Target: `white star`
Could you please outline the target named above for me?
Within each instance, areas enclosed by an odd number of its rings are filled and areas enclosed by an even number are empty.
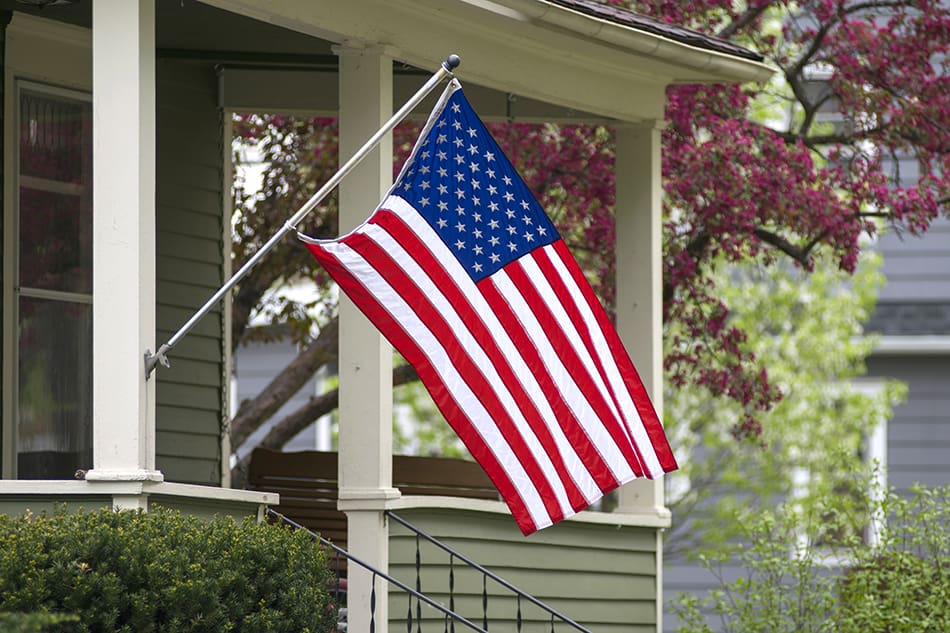
[[[440,150],[440,151],[437,152],[437,156],[440,160],[444,160],[448,157],[447,156],[446,152]]]
[[[522,200],[520,204],[521,204],[522,208],[526,210],[529,208],[529,204],[526,200]]]
[[[456,162],[460,165],[464,163],[465,161],[464,157],[460,154],[455,157]]]
[[[420,188],[424,190],[427,190],[431,186],[429,182],[427,181],[422,181],[420,184]]]
[[[490,259],[492,263],[498,263],[500,260],[500,256],[494,253],[490,254]]]
[[[456,248],[459,250],[463,249],[465,245],[464,241],[460,240],[457,240],[455,244]]]
[[[454,142],[455,146],[461,148],[464,144],[464,143],[461,138],[456,138]]]
[[[510,235],[514,235],[517,231],[517,229],[513,226],[509,225],[506,229]]]
[[[443,143],[447,141],[447,136],[444,134],[439,134],[437,137],[437,143]]]
[[[512,184],[512,181],[510,177],[506,175],[503,178],[504,183],[509,186]]]
[[[475,246],[473,249],[474,254],[477,255],[481,255],[483,252],[483,248],[480,246]]]
[[[511,252],[517,251],[518,247],[517,246],[514,242],[510,242],[509,241],[508,246]]]
[[[444,201],[440,201],[438,204],[438,207],[441,213],[447,210],[448,204]]]
[[[494,159],[494,154],[490,151],[485,153],[485,159],[489,162],[493,161]]]
[[[473,189],[480,189],[480,183],[477,179],[473,179],[470,181]]]
[[[419,170],[421,174],[427,174],[430,172],[430,168],[426,165],[422,165]]]
[[[461,127],[461,123],[457,120],[456,119],[453,123],[453,128],[457,130],[460,130],[462,126]]]
[[[489,240],[490,245],[495,246],[499,245],[500,239],[496,236],[492,236]]]
[[[444,218],[440,218],[437,223],[439,227],[443,229],[447,227],[447,222]]]
[[[443,178],[447,177],[447,171],[444,167],[440,167],[437,171],[438,171],[439,176]]]
[[[498,211],[499,207],[498,203],[492,201],[489,205],[489,209],[494,212]]]
[[[525,234],[524,232],[524,237],[527,242],[532,242],[534,238],[533,234],[526,232]]]
[[[462,205],[458,205],[456,210],[457,210],[458,215],[465,215],[466,211],[465,207]]]
[[[481,214],[476,212],[476,213],[473,214],[473,217],[474,221],[479,222],[481,221]]]
[[[468,151],[470,155],[474,155],[478,153],[478,148],[476,145],[470,144],[468,148]]]
[[[487,169],[486,172],[490,178],[494,179],[495,177],[495,171],[491,169]]]
[[[497,229],[499,225],[498,221],[494,219],[492,219],[489,223],[489,228],[492,229]]]
[[[469,127],[467,131],[470,137],[473,138],[477,135],[477,131],[473,128]]]
[[[509,219],[513,219],[515,216],[516,215],[514,211],[510,209],[509,209],[507,210],[506,211],[506,215]]]
[[[430,157],[430,152],[427,150],[426,150],[421,153],[421,158],[424,160]],[[428,169],[426,168],[424,167],[424,169]]]
[[[460,111],[460,107],[458,103],[453,103],[451,107],[452,107],[452,111],[455,113],[459,113]]]
[[[447,186],[443,183],[442,183],[438,185],[438,187],[439,193],[443,195],[447,194],[448,190]]]
[[[440,128],[445,126],[446,124],[446,120],[444,119],[440,119],[438,125],[436,126]]]
[[[514,199],[514,195],[510,192],[506,192],[504,195],[505,200],[508,202],[512,202]]]
[[[459,199],[464,199],[465,195],[465,194],[464,190],[460,189],[460,188],[456,190],[456,194]]]
[[[473,205],[478,206],[480,205],[480,200],[477,196],[473,196],[472,199],[472,201]]]
[[[459,232],[466,232],[466,227],[464,223],[458,222],[455,226],[456,230]]]
[[[482,231],[478,229],[473,230],[473,234],[476,239],[480,239],[482,236]]]
[[[524,223],[528,225],[532,224],[532,220],[529,216],[525,215],[522,219],[523,219]]]
[[[430,202],[428,197],[424,197],[419,200],[420,204],[423,208],[428,206]]]
[[[489,185],[488,190],[491,195],[496,195],[497,193],[497,188],[493,185]]]
[[[538,227],[537,231],[540,237],[544,237],[546,234],[546,229],[543,227]]]
[[[483,266],[479,263],[474,263],[473,268],[476,273],[480,273],[482,270]]]
[[[460,182],[464,181],[465,175],[461,172],[456,172],[455,176],[456,176],[457,181]]]

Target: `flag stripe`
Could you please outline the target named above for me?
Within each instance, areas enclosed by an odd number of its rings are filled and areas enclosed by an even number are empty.
[[[345,244],[344,243],[308,244],[310,250],[344,291],[414,367],[439,408],[448,420],[470,419],[471,426],[459,425],[453,428],[476,460],[481,464],[508,505],[519,526],[534,526],[536,530],[553,523],[542,500],[520,461],[500,435],[489,416],[470,418],[469,411],[479,409],[479,400],[474,394],[466,391],[464,383],[455,371],[447,354],[438,345],[422,323],[412,323],[415,314],[404,305],[401,315],[409,325],[404,325],[394,317],[385,300],[379,298],[379,286],[386,286],[385,282],[376,282],[375,272]],[[384,290],[390,298],[394,293]]]
[[[579,505],[587,506],[601,496],[599,486],[587,469],[576,451],[576,437],[568,437],[558,422],[564,412],[555,413],[535,375],[529,368],[518,349],[474,284],[469,283],[467,276],[452,268],[456,261],[450,253],[437,256],[430,251],[440,251],[441,244],[426,240],[426,233],[432,231],[401,198],[393,197],[385,202],[391,211],[382,210],[373,221],[387,230],[416,261],[418,268],[408,274],[421,285],[420,278],[424,276],[428,282],[423,291],[438,294],[446,303],[439,302],[437,309],[457,311],[461,326],[468,329],[512,392],[560,473],[564,473],[562,480],[571,497],[571,507],[577,511]],[[564,418],[564,427],[576,426],[576,421]],[[407,224],[414,220],[419,224],[413,227]]]
[[[619,337],[589,285],[581,282],[583,275],[565,244],[561,243],[554,248],[559,264],[577,281],[572,287],[581,295],[575,300],[578,307],[586,307],[590,315],[586,320],[593,336],[604,340],[625,384],[642,424],[648,435],[659,464],[659,469],[651,469],[651,474],[655,476],[677,469],[677,464],[657,414],[642,382]]]
[[[560,516],[571,511],[572,507],[560,476],[550,456],[524,418],[512,395],[483,350],[450,304],[432,283],[419,287],[430,279],[426,272],[419,268],[400,244],[376,222],[389,214],[382,211],[361,235],[354,236],[346,242],[379,271],[385,271],[384,278],[401,296],[403,300],[429,328],[443,348],[447,350],[460,374],[473,392],[481,396],[483,406],[492,415],[504,438],[521,458],[524,468],[533,479],[544,482],[538,489],[551,514]]]
[[[520,260],[502,270],[506,275],[497,274],[492,277],[493,282],[500,288],[502,296],[513,307],[519,321],[529,326],[527,330],[533,345],[543,350],[547,363],[555,360],[561,367],[570,367],[570,379],[578,384],[586,403],[594,409],[596,417],[611,438],[603,445],[619,450],[621,457],[607,460],[616,479],[623,482],[640,475],[641,468],[625,427],[617,411],[612,408],[612,402],[604,398],[604,391],[587,365],[567,338],[557,317],[552,313],[551,308],[540,296],[523,271]]]

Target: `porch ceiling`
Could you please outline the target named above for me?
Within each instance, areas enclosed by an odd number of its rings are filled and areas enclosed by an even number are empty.
[[[331,47],[338,43],[361,47],[383,46],[400,64],[396,75],[432,72],[450,52],[459,54],[463,62],[459,72],[471,99],[484,118],[515,116],[523,120],[582,120],[615,119],[631,121],[662,118],[665,84],[762,79],[771,72],[761,62],[729,53],[728,44],[718,50],[699,39],[679,38],[673,26],[659,32],[576,10],[577,2],[535,0],[333,0],[156,0],[156,43],[160,56],[179,56],[219,64],[226,68],[226,105],[238,108],[336,110],[336,60]],[[89,27],[91,23],[91,1],[37,10],[12,0],[0,0],[0,7]],[[415,89],[418,78],[397,78],[396,97],[400,99]]]

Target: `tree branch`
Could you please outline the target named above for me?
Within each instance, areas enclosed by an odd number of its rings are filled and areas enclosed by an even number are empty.
[[[333,389],[317,396],[313,397],[306,403],[274,425],[261,441],[257,447],[278,450],[283,448],[289,441],[313,422],[336,409],[339,403],[339,389]],[[249,451],[232,469],[232,487],[241,488],[246,487],[252,451]],[[393,386],[399,386],[419,379],[411,365],[402,365],[393,369]]]
[[[757,7],[750,7],[741,15],[735,20],[716,33],[716,37],[724,39],[729,39],[733,36],[740,30],[744,28],[753,22],[767,10],[768,5],[764,5]]]
[[[334,318],[322,327],[317,338],[288,365],[254,398],[242,402],[238,411],[231,423],[231,440],[232,446],[238,447],[266,420],[268,419],[308,381],[319,368],[336,357],[338,350],[338,318]]]

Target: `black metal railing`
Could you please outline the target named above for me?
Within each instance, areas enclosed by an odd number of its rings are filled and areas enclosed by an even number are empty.
[[[442,613],[443,617],[444,632],[454,631],[456,622],[461,624],[479,633],[487,633],[487,623],[481,627],[455,612],[451,606],[447,608],[419,591],[368,564],[310,530],[304,526],[272,509],[267,510],[269,516],[295,529],[305,531],[313,539],[334,552],[336,559],[336,578],[333,590],[337,606],[341,604],[341,597],[345,590],[345,580],[342,576],[342,565],[339,557],[344,556],[349,563],[355,564],[372,573],[372,581],[370,599],[370,622],[369,633],[375,633],[376,599],[376,591],[377,577],[408,593],[409,599],[409,606],[407,622],[407,633],[412,633],[413,621],[413,599],[415,599],[416,613],[415,624],[417,628],[417,633],[421,633],[422,612],[420,607],[424,603]],[[417,576],[416,587],[421,585]],[[341,629],[346,630],[345,621]],[[338,615],[345,616],[344,611]]]
[[[455,565],[458,561],[481,574],[481,584],[482,628],[487,631],[489,627],[489,604],[488,581],[491,580],[515,595],[517,609],[515,615],[516,631],[521,633],[523,624],[522,601],[530,603],[545,613],[550,619],[551,632],[555,633],[555,625],[559,622],[564,625],[582,633],[591,633],[588,629],[479,564],[393,513],[387,510],[385,514],[392,520],[406,528],[415,535],[416,545],[415,559],[416,589],[413,593],[422,594],[421,581],[422,565],[421,540],[425,540],[448,554],[448,575],[447,579],[450,611],[455,612]],[[421,622],[421,603],[416,602],[416,623]],[[450,623],[450,633],[454,633],[454,626]],[[410,596],[410,618],[412,596]],[[421,629],[417,628],[417,633],[421,633]]]

